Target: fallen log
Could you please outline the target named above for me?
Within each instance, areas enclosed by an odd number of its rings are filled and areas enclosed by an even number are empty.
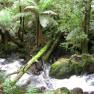
[[[42,57],[43,61],[45,61],[46,62],[49,58],[54,49],[58,42],[60,37],[58,37],[53,43],[52,45],[48,50],[44,56]],[[19,73],[19,69],[18,71],[8,74],[6,77],[10,76],[14,74],[18,74]],[[36,59],[36,61],[37,61],[37,60]]]
[[[29,60],[26,65],[22,66],[20,69],[19,71],[18,69],[18,73],[16,77],[12,82],[13,85],[15,85],[15,84],[23,75],[24,74],[25,74],[32,65],[33,63],[34,65],[35,61],[39,59],[47,50],[53,41],[53,40],[49,41],[37,54],[33,57],[31,57],[33,58]]]
[[[53,43],[49,50],[48,51],[43,57],[43,60],[46,61],[50,58],[49,57],[53,51],[55,47],[59,41],[60,38],[60,34]]]

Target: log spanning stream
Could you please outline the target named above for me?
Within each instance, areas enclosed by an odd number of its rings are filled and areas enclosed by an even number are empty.
[[[17,82],[17,85],[22,86],[29,86],[33,85],[37,87],[41,87],[43,86],[47,88],[48,90],[52,90],[63,87],[66,87],[71,90],[72,89],[78,87],[83,89],[83,91],[85,91],[89,92],[94,91],[94,74],[88,75],[78,76],[74,75],[72,76],[68,79],[56,79],[49,77],[49,71],[50,67],[49,65],[45,65],[45,69],[41,74],[37,76],[33,74],[29,71],[29,72],[24,74],[21,79]],[[4,59],[0,58],[0,71],[4,72],[4,74],[5,76],[16,71],[22,66],[22,62],[25,60],[21,59]],[[16,74],[14,74],[10,76],[10,79],[13,80],[15,78]]]

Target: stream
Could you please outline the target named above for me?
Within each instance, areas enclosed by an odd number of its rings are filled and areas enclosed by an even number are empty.
[[[42,72],[40,75],[35,75],[30,72],[30,69],[29,72],[25,73],[22,77],[17,83],[18,86],[29,86],[33,85],[39,88],[40,87],[45,86],[43,87],[47,87],[45,88],[49,90],[54,90],[58,88],[65,87],[69,89],[70,90],[77,87],[84,89],[82,90],[85,91],[89,92],[94,91],[94,74],[88,75],[78,76],[74,75],[72,76],[68,79],[57,79],[49,77],[49,73],[50,65],[48,65],[44,64],[44,66],[45,70],[43,71]],[[0,72],[4,72],[4,75],[7,76],[7,75],[17,71],[23,64],[24,60],[22,59],[14,59],[10,58],[8,59],[0,58]],[[14,74],[10,76],[10,79],[13,80],[16,76],[16,74]]]

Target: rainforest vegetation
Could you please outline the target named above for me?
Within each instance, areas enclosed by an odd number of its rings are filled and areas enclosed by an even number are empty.
[[[85,94],[83,93],[75,93],[66,89],[67,88],[62,88],[55,90],[49,91],[45,91],[45,87],[40,90],[39,90],[35,87],[29,87],[29,89],[19,88],[21,87],[16,86],[16,82],[35,64],[36,67],[36,62],[37,62],[41,63],[42,61],[45,63],[50,64],[50,69],[49,73],[50,77],[53,77],[59,79],[67,78],[71,76],[72,75],[81,75],[85,73],[90,74],[94,73],[94,20],[94,0],[0,0],[0,58],[8,58],[13,57],[21,59],[24,59],[24,64],[17,72],[12,74],[17,74],[13,81],[6,81],[2,73],[0,71],[0,94]],[[33,70],[35,75],[38,75],[38,72],[43,69],[41,67],[40,70],[34,69],[32,67],[32,72]]]

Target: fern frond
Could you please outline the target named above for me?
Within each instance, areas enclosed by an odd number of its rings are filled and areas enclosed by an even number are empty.
[[[19,87],[15,85],[15,86],[12,85],[10,80],[8,79],[7,78],[3,84],[3,86],[4,94],[24,94],[23,90]]]
[[[40,12],[41,11],[43,11],[47,8],[52,4],[53,0],[40,0],[38,5],[39,5]]]
[[[4,9],[0,11],[0,26],[3,27],[10,27],[11,26],[12,18],[11,12],[7,9]]]

